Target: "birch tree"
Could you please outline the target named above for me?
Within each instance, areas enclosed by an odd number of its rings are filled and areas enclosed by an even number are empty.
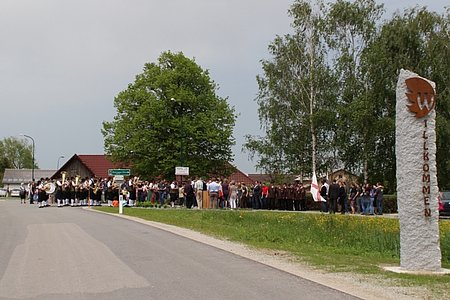
[[[328,43],[333,52],[333,69],[339,81],[339,92],[337,109],[338,113],[337,124],[337,133],[335,141],[335,148],[341,161],[347,170],[362,171],[365,183],[368,181],[369,171],[369,162],[373,156],[379,133],[378,128],[379,117],[377,103],[370,91],[371,85],[368,74],[370,70],[362,66],[363,55],[369,45],[376,38],[377,30],[377,24],[383,12],[383,5],[377,5],[374,0],[358,0],[351,2],[343,0],[339,0],[334,3],[330,4],[326,22]]]
[[[257,99],[260,122],[266,133],[266,137],[257,137],[247,136],[247,141],[244,146],[250,153],[251,157],[258,155],[259,159],[257,164],[258,168],[267,172],[283,173],[309,174],[320,169],[324,170],[328,162],[330,139],[332,129],[331,122],[335,117],[333,111],[329,108],[333,106],[335,81],[327,65],[326,46],[323,31],[324,6],[321,1],[312,6],[308,1],[295,1],[288,13],[293,19],[292,25],[293,33],[278,37],[268,46],[272,59],[262,61],[263,74],[257,77],[259,88]]]

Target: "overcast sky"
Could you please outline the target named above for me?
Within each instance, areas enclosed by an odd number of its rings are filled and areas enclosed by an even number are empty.
[[[59,156],[65,156],[60,162],[60,166],[74,154],[103,154],[102,122],[112,120],[116,112],[113,106],[113,98],[130,84],[142,70],[145,63],[155,62],[163,51],[182,52],[188,57],[193,58],[204,69],[208,69],[212,78],[220,87],[218,94],[228,99],[239,115],[235,129],[236,145],[233,149],[236,166],[244,172],[255,173],[254,165],[241,150],[245,134],[261,135],[255,99],[257,92],[256,75],[261,73],[261,59],[269,58],[267,47],[276,35],[283,35],[290,32],[290,18],[286,15],[292,0],[0,0],[0,139],[7,137],[20,137],[21,133],[32,136],[36,144],[36,161],[41,169],[56,169]],[[397,0],[386,3],[387,17],[396,10],[420,4],[441,13],[448,2],[443,0]]]

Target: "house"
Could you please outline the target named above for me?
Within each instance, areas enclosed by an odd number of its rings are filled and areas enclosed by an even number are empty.
[[[273,182],[273,176],[269,174],[248,174],[248,176],[252,181],[252,183],[255,183],[256,181],[264,183]]]
[[[343,169],[339,169],[334,171],[328,176],[329,181],[331,182],[334,180],[339,181],[337,182],[342,181],[348,184],[354,183],[359,181],[359,177]]]
[[[52,177],[53,179],[61,177],[61,172],[67,172],[67,176],[68,178],[77,176],[78,175],[82,178],[90,177],[103,178],[108,177],[108,169],[115,169],[128,168],[122,163],[115,163],[110,160],[107,156],[102,154],[98,155],[80,155],[74,154]]]
[[[78,175],[82,178],[91,177],[103,178],[108,177],[108,169],[115,169],[130,168],[122,163],[115,163],[108,159],[108,156],[102,154],[96,155],[80,155],[74,154],[63,166],[52,175],[53,179],[61,177],[61,172],[66,171],[68,177],[74,177]],[[230,163],[229,167],[234,170],[231,175],[227,177],[229,181],[241,182],[249,185],[254,183],[255,179],[234,167]]]
[[[248,176],[254,181],[252,182],[258,181],[263,183],[278,182],[278,184],[281,180],[282,182],[291,183],[295,181],[299,181],[296,179],[300,176],[291,175],[261,174],[248,174]]]
[[[32,181],[32,175],[33,169],[5,169],[5,170],[2,182],[5,188],[9,188],[10,190],[20,188],[20,186],[23,182],[26,185]],[[56,170],[52,170],[34,169],[34,176],[36,181],[42,178],[51,178],[55,174]]]
[[[241,171],[237,169],[228,177],[229,182],[234,181],[237,183],[245,183],[246,185],[250,185],[254,183],[254,180],[249,176]]]

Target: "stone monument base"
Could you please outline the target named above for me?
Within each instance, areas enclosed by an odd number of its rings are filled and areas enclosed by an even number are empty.
[[[421,271],[407,270],[401,267],[385,266],[381,268],[385,269],[384,270],[396,273],[403,274],[422,275],[450,275],[450,269],[441,268],[439,271]]]

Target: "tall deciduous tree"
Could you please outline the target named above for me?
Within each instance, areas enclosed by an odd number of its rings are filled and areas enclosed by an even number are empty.
[[[374,0],[358,0],[351,2],[343,0],[338,0],[334,3],[329,4],[329,12],[325,23],[327,30],[327,40],[333,54],[333,69],[339,80],[338,104],[336,108],[338,112],[336,131],[335,148],[339,158],[347,170],[363,173],[365,183],[369,178],[369,166],[374,156],[377,144],[383,139],[386,133],[383,129],[384,120],[381,112],[385,106],[370,93],[371,85],[369,74],[370,69],[364,67],[364,54],[367,50],[368,45],[375,40],[377,32],[377,24],[383,12],[383,5],[377,5]]]
[[[390,121],[385,127],[385,138],[382,142],[382,147],[376,156],[382,162],[387,159],[389,168],[394,175],[393,182],[395,182],[394,124],[395,116],[395,90],[399,72],[401,68],[408,69],[435,82],[437,87],[437,159],[438,181],[441,188],[450,188],[450,47],[450,16],[448,12],[441,15],[419,7],[407,10],[403,13],[394,15],[392,19],[383,24],[381,32],[375,41],[371,44],[364,60],[369,73],[369,79],[372,84],[371,91],[373,98],[381,102],[382,112]],[[380,177],[386,174],[376,174]],[[376,165],[371,166],[376,170]]]
[[[32,145],[28,144],[26,140],[12,137],[8,137],[3,139],[0,143],[0,171],[3,172],[5,168],[23,169],[24,168],[32,168]],[[37,168],[36,164],[34,168]]]
[[[338,165],[359,174],[363,173],[365,181],[384,181],[391,192],[395,189],[395,92],[398,75],[401,68],[407,68],[436,82],[438,98],[437,105],[437,146],[438,178],[441,188],[450,188],[450,58],[449,13],[439,15],[418,7],[395,15],[389,21],[379,22],[384,9],[373,0],[358,0],[352,1],[338,0],[325,6],[319,0],[314,7],[307,1],[295,1],[288,13],[293,19],[293,34],[278,38],[268,47],[273,59],[262,61],[264,74],[257,77],[259,88],[258,100],[260,121],[266,132],[266,137],[247,137],[246,149],[253,155],[259,155],[258,167],[266,171],[303,173],[315,170],[316,160],[329,170]]]
[[[231,146],[235,143],[232,134],[235,122],[234,108],[230,107],[226,99],[220,97],[216,94],[217,86],[210,78],[208,71],[204,70],[191,59],[187,58],[181,53],[164,52],[159,58],[158,62],[145,64],[143,72],[136,76],[135,82],[131,84],[114,99],[117,114],[112,122],[104,122],[102,131],[105,138],[105,151],[113,160],[132,163],[133,171],[145,176],[162,176],[173,179],[176,165],[190,167],[190,174],[203,175],[213,172],[219,174],[227,171],[224,167],[232,158]]]
[[[266,132],[266,137],[256,137],[248,136],[244,148],[250,152],[250,156],[259,155],[257,167],[262,170],[273,173],[294,173],[301,174],[315,172],[318,167],[323,168],[330,156],[329,146],[332,135],[331,121],[335,118],[334,113],[328,108],[333,106],[334,79],[326,63],[325,40],[323,34],[323,24],[324,6],[319,2],[314,6],[306,1],[296,1],[289,10],[289,14],[293,19],[292,26],[295,32],[282,37],[278,37],[270,44],[269,49],[272,59],[262,61],[264,75],[257,77],[259,92],[257,99],[259,107],[259,118]],[[317,161],[323,163],[316,166]]]

